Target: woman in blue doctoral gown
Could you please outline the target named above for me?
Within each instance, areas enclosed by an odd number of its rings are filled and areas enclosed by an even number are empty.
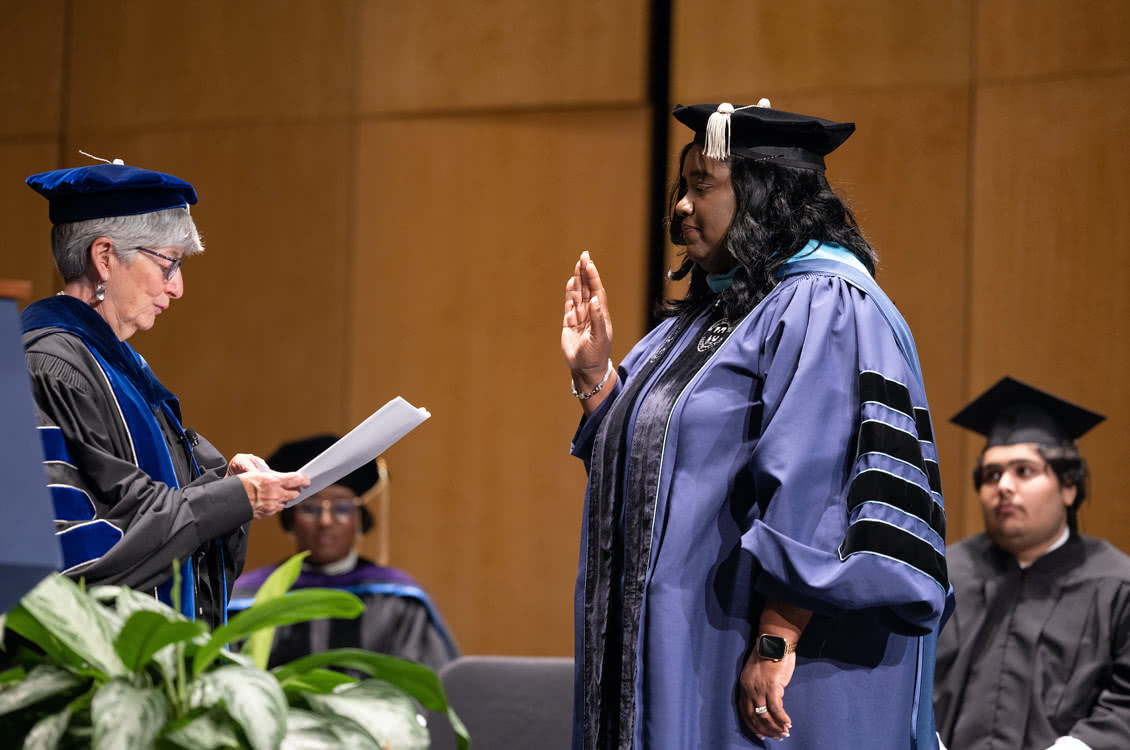
[[[875,259],[849,212],[824,179],[824,156],[847,138],[855,126],[771,109],[765,100],[758,106],[734,109],[730,104],[675,108],[675,117],[695,131],[695,140],[684,148],[671,220],[671,237],[685,248],[685,263],[671,276],[691,278],[687,296],[668,306],[668,317],[613,367],[607,296],[594,263],[583,253],[567,285],[561,345],[585,413],[572,446],[589,471],[576,593],[574,748],[720,749],[764,746],[771,737],[787,748],[936,748],[930,695],[936,634],[950,590],[944,559],[944,511],[930,417],[912,338],[902,318],[872,279]]]

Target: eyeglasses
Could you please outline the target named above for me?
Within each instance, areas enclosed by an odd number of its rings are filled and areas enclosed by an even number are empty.
[[[166,281],[170,281],[183,263],[183,258],[174,258],[157,252],[147,248],[138,246],[133,248],[149,255],[157,257],[169,261],[170,265],[165,270],[164,277]]]
[[[355,511],[361,504],[360,499],[346,500],[315,499],[311,498],[297,505],[294,510],[311,520],[318,517],[328,509],[334,522],[344,523],[353,519]]]

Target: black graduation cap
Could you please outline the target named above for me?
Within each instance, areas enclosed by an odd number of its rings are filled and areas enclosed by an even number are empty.
[[[986,447],[1026,443],[1053,445],[1071,443],[1104,420],[1104,416],[1035,388],[1013,378],[1006,376],[970,403],[950,419],[953,423],[988,437]]]
[[[49,200],[49,217],[53,224],[65,223],[105,217],[136,215],[195,204],[198,198],[192,185],[173,175],[123,164],[119,158],[110,163],[58,170],[32,175],[26,179],[26,184]]]
[[[676,106],[673,113],[675,118],[695,132],[695,142],[702,144],[705,156],[724,161],[731,153],[788,166],[825,171],[824,156],[842,144],[855,130],[855,123],[842,123],[770,108],[769,100],[762,98],[757,105],[735,106],[729,103]]]
[[[324,434],[283,443],[266,461],[274,471],[287,472],[297,471],[339,440],[338,435]],[[368,462],[335,482],[348,488],[360,498],[378,483],[380,477],[375,460]],[[362,518],[362,533],[368,532],[374,519],[363,505],[360,509]],[[280,515],[280,521],[289,532],[292,524],[293,508],[286,508]]]

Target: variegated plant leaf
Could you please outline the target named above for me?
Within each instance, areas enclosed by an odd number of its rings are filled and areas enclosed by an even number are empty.
[[[154,657],[155,653],[177,642],[187,641],[207,630],[203,623],[174,619],[170,620],[163,614],[151,611],[141,611],[131,614],[115,638],[114,646],[126,667],[132,671],[140,671]]]
[[[0,685],[8,683],[21,681],[26,677],[26,673],[23,667],[17,666],[0,672]]]
[[[73,712],[68,708],[59,712],[40,719],[32,728],[25,737],[22,750],[57,750],[69,724]]]
[[[238,749],[244,747],[230,720],[217,711],[201,715],[184,725],[163,735],[163,739],[167,740],[186,750],[218,750],[232,748]]]
[[[293,556],[277,568],[260,586],[256,593],[254,604],[261,604],[284,595],[290,588],[301,572],[302,561],[309,555],[309,551],[303,551]],[[241,648],[241,653],[250,657],[259,668],[266,669],[275,631],[275,627],[266,627],[253,632]]]
[[[414,702],[400,690],[380,680],[367,680],[331,694],[321,695],[309,694],[305,697],[309,706],[317,713],[349,719],[359,725],[383,747],[389,746],[401,750],[427,750],[430,740],[424,718],[418,714]]]
[[[71,667],[77,670],[83,669],[86,664],[84,659],[67,648],[22,606],[18,606],[7,613],[7,628],[40,647],[56,665],[61,665]]]
[[[300,692],[306,692],[320,694],[333,692],[342,685],[359,682],[356,678],[336,671],[323,669],[313,669],[290,678],[281,684],[284,690],[289,695]]]
[[[101,686],[94,695],[90,713],[93,724],[92,750],[140,750],[151,747],[168,719],[169,707],[164,693],[153,687],[135,687],[125,680],[115,679]]]
[[[74,689],[84,684],[85,680],[64,669],[49,665],[38,665],[31,670],[22,681],[0,685],[0,715],[11,713],[35,704],[43,700]]]
[[[120,638],[120,630],[131,616],[139,612],[152,612],[163,616],[166,620],[178,622],[191,622],[179,612],[152,596],[127,587],[102,585],[87,590],[89,594],[100,601],[113,605],[115,614],[122,620],[115,632]],[[176,658],[175,647],[170,645],[158,650],[152,657],[167,680],[176,680]]]
[[[52,574],[45,578],[21,599],[21,606],[61,643],[94,667],[110,677],[124,676],[128,671],[113,647],[114,630],[111,622],[98,602],[86,595],[73,581],[59,574]]]
[[[190,704],[193,708],[214,706],[222,703],[228,714],[240,727],[254,750],[276,750],[285,733],[288,704],[284,694],[276,679],[269,673],[261,670],[236,666],[223,666],[202,675],[193,682]]]
[[[227,663],[254,669],[258,668],[252,659],[239,653],[225,649],[221,649],[219,653],[219,658],[227,662]],[[198,646],[203,646],[203,643],[197,643]]]
[[[106,604],[112,604],[117,612],[125,619],[137,611],[150,611],[166,615],[167,620],[177,619],[189,621],[184,615],[153,596],[124,586],[99,585],[88,589],[88,594],[94,598]]]
[[[430,711],[445,713],[454,731],[457,745],[460,750],[466,750],[470,744],[468,732],[454,710],[449,706],[442,686],[435,673],[424,665],[383,654],[374,653],[360,649],[334,649],[303,657],[272,670],[275,675],[285,686],[291,684],[291,680],[313,669],[328,666],[339,667],[361,672],[394,685],[419,702],[422,706]]]
[[[279,750],[384,750],[367,732],[351,720],[338,716],[324,715],[292,708],[288,714],[287,725],[287,733]]]

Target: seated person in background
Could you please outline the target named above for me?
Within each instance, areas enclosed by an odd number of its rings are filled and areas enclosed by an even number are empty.
[[[332,588],[352,592],[365,602],[365,610],[357,619],[327,619],[277,628],[271,652],[270,666],[334,648],[361,648],[419,662],[437,670],[459,654],[430,598],[406,572],[371,562],[357,554],[357,541],[374,526],[374,519],[361,498],[380,482],[378,492],[387,491],[387,477],[378,473],[376,462],[370,462],[335,483],[279,514],[284,529],[294,534],[297,550],[310,552],[292,589],[311,588]],[[322,435],[283,444],[266,462],[277,470],[296,471],[338,440],[337,435]],[[257,589],[278,566],[274,565],[251,570],[236,581],[229,610],[232,615],[252,605]]]
[[[1007,377],[954,416],[952,422],[988,437],[973,473],[987,531],[952,545],[946,553],[957,605],[939,638],[934,701],[939,736],[951,750],[1098,750],[1130,747],[1130,559],[1105,541],[1079,534],[1075,515],[1087,492],[1088,468],[1074,441],[1105,418]]]

